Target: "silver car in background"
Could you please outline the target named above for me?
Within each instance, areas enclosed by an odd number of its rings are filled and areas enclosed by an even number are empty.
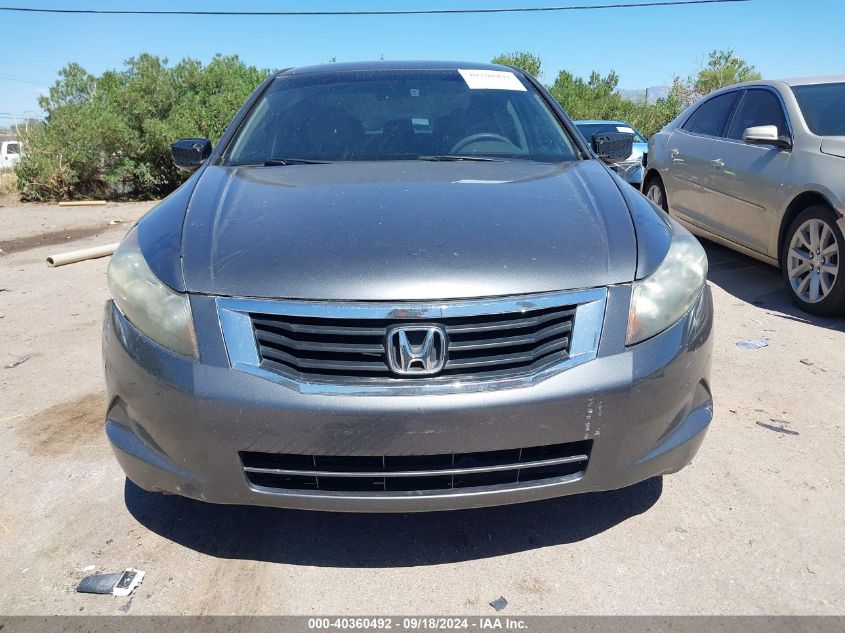
[[[698,101],[651,139],[649,164],[644,187],[645,194],[694,233],[781,268],[792,298],[801,309],[819,315],[841,314],[845,309],[845,281],[838,271],[845,240],[845,76],[757,81],[721,89]]]
[[[594,120],[579,120],[574,122],[577,128],[589,145],[594,134],[613,133],[624,133],[633,135],[633,146],[631,155],[627,158],[614,164],[610,167],[625,180],[638,189],[642,187],[644,173],[647,165],[648,149],[648,139],[626,123],[618,121]]]

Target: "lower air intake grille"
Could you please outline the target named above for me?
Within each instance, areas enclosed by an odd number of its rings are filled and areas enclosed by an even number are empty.
[[[406,456],[333,456],[240,452],[247,480],[256,487],[281,490],[367,491],[380,492],[435,491],[514,484],[564,478],[576,478],[585,471],[593,441],[588,441],[485,452]]]

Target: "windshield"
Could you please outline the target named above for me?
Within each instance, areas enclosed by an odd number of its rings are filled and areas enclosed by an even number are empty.
[[[609,132],[616,133],[626,133],[634,135],[634,142],[639,143],[647,143],[645,137],[629,126],[615,123],[583,123],[575,122],[578,129],[589,143],[595,133],[605,133]]]
[[[423,157],[484,157],[552,162],[576,160],[577,154],[574,144],[541,96],[532,85],[514,73],[497,71],[421,70],[371,70],[308,73],[284,75],[276,79],[256,103],[224,156],[228,164],[258,164],[284,160],[357,161],[411,160]]]
[[[820,136],[845,136],[845,83],[829,83],[798,86],[792,88],[808,126],[813,133]]]

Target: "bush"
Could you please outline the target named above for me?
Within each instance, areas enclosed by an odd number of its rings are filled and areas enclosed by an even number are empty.
[[[11,195],[16,192],[15,185],[15,178],[14,173],[10,170],[2,169],[0,172],[0,199],[7,195]]]
[[[167,195],[185,179],[171,163],[169,145],[178,138],[203,137],[216,142],[237,110],[269,72],[248,66],[235,56],[217,56],[206,66],[195,60],[185,59],[173,66],[157,56],[143,54],[127,61],[123,70],[106,72],[97,78],[76,64],[70,64],[61,71],[59,79],[38,102],[47,115],[45,123],[28,129],[22,137],[27,151],[15,168],[22,199],[39,200],[90,197],[103,198],[130,197],[149,198]]]

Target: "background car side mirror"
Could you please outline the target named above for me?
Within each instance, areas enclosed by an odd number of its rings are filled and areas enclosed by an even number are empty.
[[[601,160],[608,164],[612,164],[627,159],[633,152],[633,145],[634,135],[626,133],[604,132],[600,132],[592,135],[592,148]]]
[[[210,155],[212,150],[211,142],[207,139],[182,139],[170,145],[173,164],[181,170],[189,172],[195,172]]]
[[[780,135],[777,125],[767,125],[765,126],[758,126],[746,128],[743,133],[743,141],[748,144],[761,145],[773,145],[782,149],[791,149],[792,144],[788,136]]]

